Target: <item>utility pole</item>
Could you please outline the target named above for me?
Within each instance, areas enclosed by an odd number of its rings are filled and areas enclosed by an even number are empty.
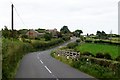
[[[14,27],[13,18],[14,18],[13,15],[13,9],[14,5],[12,3],[11,7],[12,9],[12,13],[10,14],[12,14],[11,18],[11,22],[12,32],[13,30],[13,25]]]

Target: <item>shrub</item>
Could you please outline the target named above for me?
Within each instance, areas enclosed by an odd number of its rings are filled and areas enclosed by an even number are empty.
[[[76,47],[77,45],[78,47],[78,43],[77,42],[74,42],[67,44],[67,47],[70,49],[72,49]]]
[[[85,40],[86,43],[92,43],[92,40]]]
[[[104,58],[104,54],[99,52],[99,53],[96,54],[96,58]]]
[[[65,41],[66,41],[70,40],[70,36],[67,36],[65,35],[61,38]]]
[[[116,59],[116,61],[120,61],[120,57],[119,55]]]
[[[20,38],[28,38],[28,36],[24,34],[20,36],[22,37]]]
[[[31,40],[27,40],[23,38],[22,37],[22,41],[26,43],[31,43]]]
[[[40,37],[35,37],[35,40],[40,40]]]
[[[52,34],[51,33],[47,33],[45,34],[44,35],[45,41],[48,41],[52,39]]]
[[[91,53],[86,51],[87,52],[84,52],[80,55],[90,56],[94,57],[95,56]]]
[[[112,59],[110,54],[109,53],[105,53],[104,56],[105,59],[110,59],[111,60]]]
[[[77,39],[76,41],[77,43],[81,42],[81,39]]]
[[[80,38],[83,42],[85,40],[84,36],[81,35]]]
[[[71,66],[75,68],[79,68],[80,64],[80,61],[74,61]]]

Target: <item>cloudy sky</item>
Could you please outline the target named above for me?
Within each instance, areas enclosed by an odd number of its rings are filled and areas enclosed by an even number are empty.
[[[0,0],[0,29],[4,27],[4,25],[8,26],[9,30],[11,27],[11,2],[13,3],[17,11],[17,13],[14,8],[14,28],[17,29],[35,29],[40,28],[51,29],[56,28],[59,30],[62,26],[66,25],[72,31],[79,29],[83,30],[84,34],[89,33],[93,33],[95,34],[97,30],[98,30],[102,31],[103,29],[106,33],[110,33],[111,29],[113,33],[118,33],[118,4],[119,0]],[[21,19],[22,17],[23,23],[19,17],[20,15]],[[17,14],[18,11],[19,16]]]

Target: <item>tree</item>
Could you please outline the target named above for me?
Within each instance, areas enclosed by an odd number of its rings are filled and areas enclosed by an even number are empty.
[[[51,33],[47,33],[44,35],[45,41],[47,41],[51,40],[52,36],[52,34]]]
[[[96,34],[99,39],[101,38],[101,32],[99,31],[97,31]]]
[[[84,32],[81,30],[77,30],[79,29],[75,30],[74,34],[75,34],[76,37],[80,37],[80,35]]]
[[[7,26],[4,26],[4,29],[2,29],[2,36],[6,38],[10,38],[12,33],[10,32],[12,31],[8,30]]]
[[[101,33],[101,38],[103,39],[107,39],[107,35],[103,30]]]
[[[44,29],[39,28],[34,31],[37,31],[40,33],[43,33],[47,31]]]
[[[18,30],[19,35],[20,34],[24,34],[23,35],[27,33],[28,31],[28,29],[22,29]]]
[[[57,32],[57,34],[58,38],[62,38],[62,36],[61,32]]]
[[[102,32],[98,31],[97,30],[96,34],[99,39],[106,39],[107,38],[107,34],[103,31]]]
[[[89,36],[88,32],[87,34],[87,38]]]
[[[69,33],[70,33],[70,29],[69,31],[68,26],[63,26],[60,30],[60,32],[64,34]]]

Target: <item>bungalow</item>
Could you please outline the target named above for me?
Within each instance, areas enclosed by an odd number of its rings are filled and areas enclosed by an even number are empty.
[[[30,38],[36,38],[44,35],[46,33],[40,33],[32,29],[30,30],[25,34]]]
[[[52,37],[57,38],[58,36],[57,32],[58,34],[58,32],[56,28],[52,29],[47,29],[46,32],[52,33]]]

